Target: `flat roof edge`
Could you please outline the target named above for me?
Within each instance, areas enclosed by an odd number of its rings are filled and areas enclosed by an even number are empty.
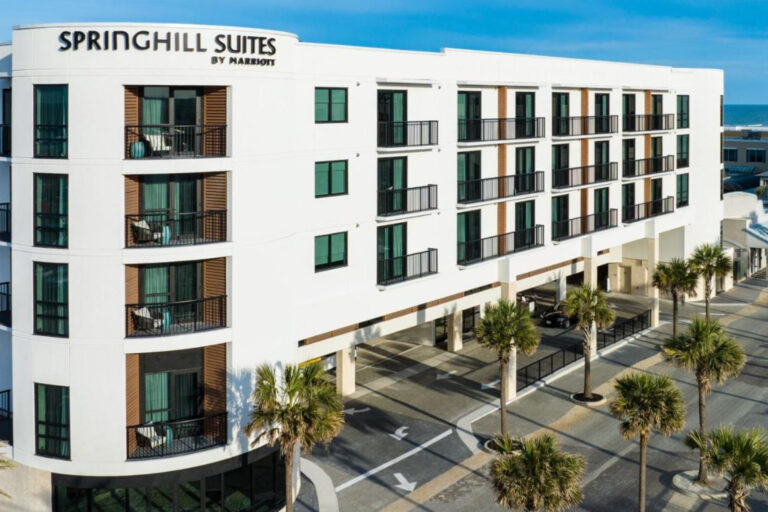
[[[11,30],[26,30],[42,28],[49,28],[96,27],[107,28],[111,26],[148,27],[181,28],[190,29],[210,29],[233,30],[257,31],[299,39],[297,34],[283,31],[254,27],[216,25],[171,23],[158,23],[124,22],[114,21],[112,22],[85,22],[79,23],[75,22],[57,23],[30,24],[13,26]]]

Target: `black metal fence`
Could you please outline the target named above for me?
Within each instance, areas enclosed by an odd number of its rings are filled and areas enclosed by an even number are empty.
[[[623,115],[623,131],[628,132],[646,131],[669,130],[674,127],[674,114],[648,114],[644,115]]]
[[[622,167],[623,167],[622,175],[625,177],[632,177],[670,171],[674,170],[674,155],[660,156],[643,159],[629,160],[623,161]]]
[[[438,269],[438,249],[431,248],[422,252],[378,261],[377,270],[377,284],[382,285],[387,285],[408,280],[415,279],[431,274],[437,273]]]
[[[438,121],[403,121],[399,122],[378,122],[378,147],[418,146],[438,144]]]
[[[618,133],[618,116],[614,115],[607,115],[605,116],[587,116],[565,117],[553,117],[552,121],[553,125],[553,136],[572,136],[589,135],[607,133]]]
[[[610,210],[576,218],[552,222],[552,240],[559,241],[618,226],[618,209],[610,209]]]
[[[668,195],[668,197],[644,203],[623,207],[623,214],[622,218],[623,222],[628,223],[639,221],[648,218],[670,213],[674,211],[674,197]]]
[[[544,242],[544,225],[537,225],[531,228],[489,237],[478,240],[466,242],[458,242],[457,253],[457,263],[461,265],[473,264],[532,248],[543,246]]]
[[[3,325],[10,328],[12,324],[11,321],[11,289],[10,282],[2,282],[0,285],[0,325]]]
[[[194,452],[227,444],[227,412],[220,414],[190,419],[152,423],[126,427],[127,459],[138,459],[164,457]]]
[[[125,127],[125,159],[164,158],[225,157],[227,150],[227,125],[129,125]]]
[[[598,350],[602,349],[650,327],[650,322],[651,310],[647,310],[631,318],[621,319],[617,319],[611,327],[604,331],[599,331],[597,337],[597,344]]]
[[[428,185],[424,186],[402,189],[384,190],[378,191],[378,215],[382,216],[403,214],[408,213],[414,213],[422,211],[432,210],[437,208],[437,185]]]
[[[618,162],[611,162],[609,163],[562,169],[556,169],[552,171],[552,186],[557,189],[566,188],[597,183],[616,180],[618,179]]]
[[[0,124],[0,156],[11,156],[11,125],[5,124]]]
[[[468,203],[485,201],[525,194],[541,192],[544,190],[544,171],[536,171],[535,172],[473,180],[459,181],[457,185],[457,200],[461,203]]]
[[[10,242],[11,238],[11,207],[10,203],[0,203],[0,241],[6,242]]]
[[[199,299],[165,303],[150,303],[126,305],[126,336],[131,337],[185,334],[226,327],[227,323],[227,295]]]
[[[227,241],[227,210],[208,211],[185,213],[172,213],[164,212],[125,216],[125,244],[126,248],[137,247],[155,247],[193,245]]]
[[[459,142],[472,142],[540,138],[544,136],[545,123],[543,116],[533,118],[512,118],[490,119],[469,119],[459,120],[457,138]]]

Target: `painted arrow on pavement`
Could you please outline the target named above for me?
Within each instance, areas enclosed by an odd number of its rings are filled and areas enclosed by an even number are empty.
[[[492,389],[496,388],[499,384],[500,383],[500,379],[498,379],[491,382],[482,384],[481,386],[481,390]]]
[[[408,435],[406,431],[409,427],[403,426],[397,429],[394,433],[388,434],[392,437],[399,441],[403,439]]]
[[[343,410],[344,415],[349,415],[351,416],[357,413],[363,413],[372,410],[368,407],[359,409],[352,408]]]
[[[451,378],[456,372],[456,370],[452,370],[452,371],[445,373],[438,372],[436,376],[436,380],[443,380]]]
[[[412,492],[416,488],[417,482],[410,482],[400,473],[395,473],[394,476],[397,480],[398,484],[394,486],[408,492]]]

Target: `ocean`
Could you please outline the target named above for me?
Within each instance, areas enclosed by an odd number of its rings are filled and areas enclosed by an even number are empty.
[[[759,126],[768,127],[768,105],[724,105],[724,121],[726,126]]]

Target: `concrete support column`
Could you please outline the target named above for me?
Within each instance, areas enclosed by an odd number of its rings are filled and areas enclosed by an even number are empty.
[[[517,383],[517,377],[516,379],[517,371],[517,360],[516,349],[513,349],[510,355],[509,363],[507,366],[507,377],[506,381],[507,387],[507,396],[509,401],[511,401],[516,397]],[[500,385],[503,385],[504,378]]]
[[[596,287],[598,283],[597,270],[597,265],[596,258],[591,257],[587,258],[584,258],[584,282],[588,284],[592,287]]]
[[[620,268],[618,263],[609,263],[608,265],[609,283],[609,291],[620,291],[622,285],[620,282]]]
[[[565,300],[567,288],[566,287],[566,275],[564,274],[560,274],[556,282],[555,303]]]
[[[449,352],[459,352],[463,347],[462,324],[462,311],[458,311],[448,315],[446,320],[447,347]]]
[[[512,302],[516,302],[517,293],[517,289],[516,282],[501,282],[501,298]]]
[[[356,383],[355,380],[355,351],[354,347],[348,347],[336,352],[336,376],[337,392],[343,396],[348,396],[355,392]]]
[[[658,238],[647,238],[647,261],[646,284],[647,295],[651,300],[651,327],[657,327],[659,323],[660,302],[659,301],[659,290],[653,286],[652,281],[654,271],[659,260],[659,247]]]

